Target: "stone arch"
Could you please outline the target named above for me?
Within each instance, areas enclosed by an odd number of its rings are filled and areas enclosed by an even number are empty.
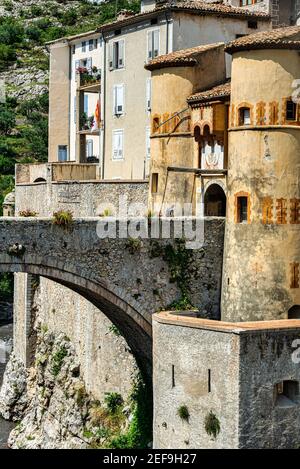
[[[300,305],[295,305],[289,309],[288,314],[288,319],[300,319]]]
[[[225,192],[223,188],[219,183],[214,182],[209,184],[205,191],[204,196],[204,216],[209,216],[226,217],[226,196]]]
[[[119,288],[105,281],[98,282],[91,278],[84,277],[81,272],[76,272],[76,266],[71,266],[61,261],[52,262],[47,265],[44,258],[36,257],[31,255],[29,260],[24,254],[21,262],[15,258],[11,262],[7,262],[7,256],[0,256],[0,272],[16,272],[32,274],[41,276],[58,283],[70,289],[79,294],[89,301],[106,315],[111,322],[116,325],[127,342],[133,353],[143,375],[149,380],[151,379],[152,357],[152,339],[151,341],[152,330],[151,323],[132,301],[129,301]]]
[[[42,183],[46,182],[46,179],[42,177],[40,177],[36,178],[33,182],[35,183],[39,183],[44,182]]]

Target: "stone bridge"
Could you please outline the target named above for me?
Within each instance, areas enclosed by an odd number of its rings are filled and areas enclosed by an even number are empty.
[[[195,250],[186,250],[184,242],[175,239],[144,239],[140,240],[112,238],[100,239],[97,234],[97,224],[100,218],[75,219],[68,230],[54,224],[51,219],[41,218],[0,218],[0,272],[21,272],[39,275],[59,283],[80,294],[102,311],[118,328],[127,341],[142,369],[149,372],[152,358],[151,346],[152,316],[154,312],[168,308],[171,304],[187,297],[190,303],[199,309],[204,317],[219,318],[219,310],[224,230],[224,219],[205,219],[205,243],[202,248]]]

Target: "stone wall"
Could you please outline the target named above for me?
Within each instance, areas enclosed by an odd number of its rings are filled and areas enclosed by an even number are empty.
[[[36,211],[41,216],[48,216],[52,215],[54,211],[62,209],[65,210],[71,210],[76,217],[82,217],[97,216],[112,204],[118,208],[120,196],[127,197],[129,203],[139,203],[144,204],[146,212],[148,203],[148,183],[145,181],[129,182],[111,181],[96,181],[92,182],[80,181],[71,181],[67,182],[42,183],[28,184],[20,184],[16,186],[16,213],[26,210]]]
[[[131,390],[132,380],[138,371],[134,358],[125,340],[102,312],[81,296],[62,286],[41,277],[40,289],[37,301],[39,319],[42,325],[46,326],[49,331],[55,334],[64,333],[72,341],[77,356],[81,365],[81,372],[86,388],[96,399],[103,400],[105,392],[118,392],[126,398]]]
[[[273,321],[266,323],[241,323],[235,324],[211,321],[165,313],[154,315],[153,327],[154,379],[154,448],[212,449],[298,448],[300,439],[299,422],[300,399],[299,394],[300,372],[299,363],[300,359],[299,346],[300,321]]]

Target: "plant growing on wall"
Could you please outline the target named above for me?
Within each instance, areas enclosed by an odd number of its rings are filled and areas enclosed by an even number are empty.
[[[186,405],[182,405],[178,408],[177,412],[178,416],[182,419],[181,420],[189,422],[188,421],[190,416],[188,408]]]
[[[68,229],[73,223],[73,214],[72,212],[68,210],[64,211],[65,210],[61,210],[56,212],[53,214],[53,221],[52,219],[53,224],[61,227],[65,229]]]
[[[218,435],[219,434],[221,429],[219,420],[218,419],[215,414],[211,411],[210,411],[205,418],[204,424],[206,433],[210,436],[212,436],[215,440]]]
[[[191,253],[186,248],[184,239],[179,240],[175,240],[175,245],[168,244],[165,248],[164,258],[168,263],[171,276],[170,277],[170,281],[176,283],[180,291],[181,294],[180,299],[170,304],[168,308],[172,310],[178,310],[176,311],[194,309],[191,301],[189,298],[189,294],[188,279],[187,274]]]
[[[35,217],[39,214],[38,213],[29,209],[25,209],[27,210],[20,211],[19,214],[20,217]]]
[[[115,392],[110,392],[112,393],[106,393],[104,400],[107,408],[111,413],[115,413],[122,405],[123,403],[123,399],[121,395],[119,393]]]
[[[126,249],[132,254],[136,253],[136,252],[140,251],[142,244],[142,243],[141,239],[137,238],[129,238],[126,243]]]

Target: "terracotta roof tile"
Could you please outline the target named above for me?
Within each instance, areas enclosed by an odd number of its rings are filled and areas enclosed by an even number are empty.
[[[188,103],[192,105],[209,101],[220,99],[229,98],[231,93],[231,83],[232,82],[228,81],[212,88],[194,94],[190,96],[187,100]]]
[[[266,49],[270,48],[279,49],[300,49],[300,26],[292,26],[290,27],[280,28],[269,31],[261,32],[253,34],[249,36],[245,36],[229,43],[225,46],[225,51],[229,53],[233,53],[237,51],[256,49]]]
[[[204,53],[211,50],[224,47],[224,43],[213,44],[203,45],[187,49],[177,51],[167,54],[159,56],[151,61],[145,65],[146,70],[151,70],[168,67],[185,66],[194,66],[198,64],[200,56]]]

